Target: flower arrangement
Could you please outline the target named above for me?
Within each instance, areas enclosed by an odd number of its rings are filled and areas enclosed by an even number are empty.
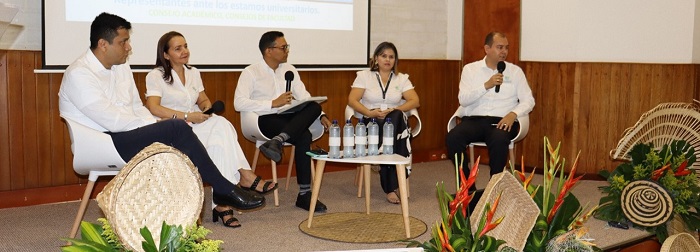
[[[585,211],[576,197],[569,192],[583,176],[575,177],[579,156],[577,156],[567,176],[564,172],[565,160],[561,159],[559,153],[561,142],[554,149],[546,136],[544,142],[544,157],[545,163],[543,169],[543,184],[536,186],[531,185],[535,170],[529,176],[525,175],[524,161],[521,161],[520,172],[511,165],[511,170],[514,176],[519,179],[540,209],[540,214],[528,238],[524,251],[538,252],[543,251],[553,251],[547,247],[549,242],[559,236],[568,236],[567,242],[573,246],[585,248],[587,249],[575,251],[593,251],[600,250],[585,237],[583,225],[586,221],[596,210],[597,206],[592,207]],[[555,187],[554,182],[556,177],[560,177]],[[552,189],[557,192],[556,196],[552,193]],[[573,233],[577,235],[566,235]]]
[[[694,148],[682,140],[674,140],[669,145],[665,145],[659,150],[654,148],[653,144],[640,143],[633,147],[628,154],[632,161],[621,164],[612,172],[602,171],[599,174],[608,180],[609,185],[600,187],[601,191],[608,195],[600,199],[601,208],[596,214],[596,218],[612,221],[626,222],[630,221],[637,226],[655,234],[661,243],[668,237],[667,223],[675,218],[679,218],[692,230],[700,228],[700,219],[695,211],[700,207],[700,187],[698,187],[698,179],[695,173],[687,168],[696,161]],[[623,208],[628,207],[622,199],[623,194],[631,185],[639,181],[648,182],[651,186],[656,185],[664,188],[658,192],[662,195],[668,195],[672,200],[671,204],[659,206],[655,204],[654,208],[665,207],[670,210],[668,214],[669,219],[662,219],[657,223],[650,225],[636,222],[633,216],[628,216]],[[655,217],[662,216],[658,213]]]
[[[160,238],[160,244],[156,244],[149,229],[146,227],[141,228],[140,232],[143,238],[142,247],[145,252],[172,251],[184,252],[187,251],[207,251],[209,252],[220,251],[221,240],[208,240],[205,236],[212,232],[202,226],[193,225],[189,227],[183,232],[182,226],[168,225],[163,221]],[[62,247],[61,250],[65,252],[111,251],[128,251],[121,243],[112,228],[107,219],[103,218],[97,219],[102,225],[91,223],[85,221],[81,222],[81,235],[82,239],[64,239],[72,244]]]
[[[507,247],[499,249],[499,247],[506,242],[487,235],[487,233],[499,225],[503,219],[503,216],[495,220],[493,219],[500,200],[500,195],[494,200],[493,204],[486,204],[484,211],[484,216],[480,221],[477,229],[472,232],[470,220],[467,211],[468,204],[474,198],[474,193],[469,194],[469,188],[475,183],[478,171],[478,165],[479,161],[478,158],[471,170],[468,178],[466,179],[462,169],[463,161],[463,156],[461,161],[462,165],[455,164],[456,174],[458,174],[457,185],[458,190],[454,197],[445,190],[443,181],[436,185],[439,206],[442,218],[432,227],[432,239],[426,242],[422,243],[415,241],[410,241],[407,246],[410,247],[421,247],[426,251],[432,252],[449,251],[515,251]]]

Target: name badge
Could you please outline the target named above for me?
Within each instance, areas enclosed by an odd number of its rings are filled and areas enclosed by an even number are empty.
[[[387,104],[381,104],[380,106],[380,110],[383,111],[388,109],[388,108]]]

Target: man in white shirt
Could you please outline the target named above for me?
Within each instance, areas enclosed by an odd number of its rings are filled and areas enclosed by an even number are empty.
[[[327,129],[330,125],[330,121],[322,114],[321,107],[317,102],[309,102],[299,111],[291,113],[277,114],[280,107],[291,103],[292,99],[300,100],[311,97],[294,66],[286,63],[290,47],[281,31],[270,31],[262,35],[258,45],[264,59],[245,68],[239,78],[234,97],[234,106],[237,111],[252,111],[260,115],[258,122],[261,132],[270,139],[259,148],[265,156],[276,162],[280,162],[282,158],[282,144],[287,141],[295,146],[295,156],[297,179],[300,189],[296,202],[296,206],[308,211],[310,207],[311,195],[310,191],[311,181],[310,158],[306,153],[310,148],[312,137],[308,127],[318,119]],[[319,212],[327,211],[327,207],[318,200],[314,211]],[[286,80],[285,75],[293,75],[290,91],[286,92]]]
[[[460,80],[458,97],[460,105],[466,108],[467,116],[461,118],[461,122],[447,134],[446,141],[448,156],[454,162],[455,154],[463,154],[470,143],[475,142],[485,142],[488,148],[490,172],[492,176],[503,171],[507,161],[509,142],[519,133],[519,124],[516,120],[518,116],[528,114],[533,108],[535,104],[533,96],[522,69],[515,65],[505,61],[508,54],[509,44],[505,35],[498,32],[491,32],[486,36],[484,48],[486,55],[483,60],[477,61],[464,66]],[[498,73],[497,66],[500,61],[504,62],[506,67],[504,73]],[[465,174],[469,174],[469,166],[463,166]]]
[[[264,197],[247,192],[225,179],[211,160],[204,147],[184,120],[170,119],[157,122],[140,100],[130,67],[126,62],[132,48],[129,41],[131,24],[123,18],[112,14],[102,13],[95,18],[91,25],[90,40],[90,49],[77,59],[66,69],[58,95],[60,115],[94,129],[110,134],[113,142],[122,159],[129,160],[144,148],[156,141],[173,146],[188,156],[201,174],[202,180],[212,185],[216,204],[226,205],[245,210],[263,206],[265,201]]]

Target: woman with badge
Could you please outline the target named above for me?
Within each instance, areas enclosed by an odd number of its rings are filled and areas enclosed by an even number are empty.
[[[390,42],[382,42],[377,46],[369,63],[370,70],[358,71],[348,98],[348,104],[355,112],[363,115],[363,120],[366,125],[373,117],[379,125],[379,136],[383,136],[383,126],[388,118],[394,126],[395,130],[394,139],[394,153],[406,157],[410,156],[411,151],[410,144],[410,131],[407,124],[407,118],[404,113],[419,106],[419,98],[407,74],[399,73],[397,69],[399,58],[397,50],[394,44]],[[381,185],[387,196],[387,201],[394,204],[400,203],[400,198],[398,194],[398,182],[395,165],[381,165],[380,176]],[[379,144],[381,147],[383,138],[379,137]],[[407,175],[411,168],[407,167]]]

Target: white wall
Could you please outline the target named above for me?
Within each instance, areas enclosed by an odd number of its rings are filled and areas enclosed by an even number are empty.
[[[4,3],[7,5],[20,9],[0,39],[0,49],[27,50],[41,51],[41,0],[3,0],[0,4]],[[8,17],[2,16],[0,20],[4,20]]]
[[[408,59],[461,59],[462,29],[462,0],[373,0],[371,7],[370,42],[371,52],[381,41],[391,41],[397,45],[401,58]],[[41,51],[41,0],[3,0],[3,2],[17,6],[20,10],[5,34],[0,39],[0,49]],[[70,36],[70,31],[66,31],[66,36]]]
[[[551,0],[540,0],[536,1],[522,1],[521,57],[523,61],[582,62],[622,62],[645,63],[700,63],[699,15],[698,0],[667,0],[663,1],[651,0],[575,0],[571,1]]]

